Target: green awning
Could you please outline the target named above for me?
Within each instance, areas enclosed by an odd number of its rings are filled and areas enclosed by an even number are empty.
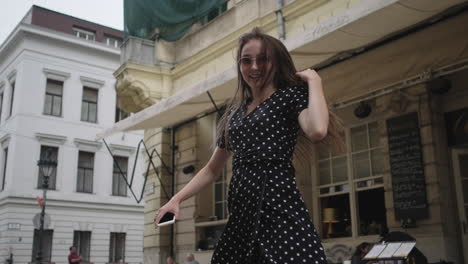
[[[227,0],[124,0],[124,29],[126,37],[131,36],[147,39],[162,39],[168,41],[176,41],[183,37],[193,24],[199,21],[208,21],[225,11],[227,7]]]

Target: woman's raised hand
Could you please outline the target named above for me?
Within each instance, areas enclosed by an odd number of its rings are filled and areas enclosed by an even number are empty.
[[[156,214],[154,218],[154,222],[157,228],[157,225],[163,216],[168,212],[170,212],[174,214],[176,220],[179,219],[179,214],[180,202],[172,199],[162,207],[156,211]]]
[[[296,73],[302,80],[306,82],[313,81],[321,81],[321,79],[317,72],[315,70],[311,69],[307,69]]]

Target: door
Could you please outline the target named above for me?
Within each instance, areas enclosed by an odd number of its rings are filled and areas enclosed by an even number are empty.
[[[463,263],[468,263],[468,210],[468,149],[454,149],[452,153],[455,182],[457,197],[457,201],[460,220],[461,230],[461,238],[463,245],[463,251],[465,262]]]

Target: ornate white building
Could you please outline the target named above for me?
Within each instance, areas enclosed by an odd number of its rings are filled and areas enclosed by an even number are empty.
[[[114,72],[120,65],[120,45],[123,37],[120,31],[38,7],[34,5],[0,47],[0,259],[2,263],[13,255],[14,264],[25,264],[34,260],[38,245],[38,236],[32,218],[41,211],[36,198],[42,196],[42,180],[37,163],[42,154],[49,152],[59,165],[51,177],[49,189],[47,193],[46,220],[50,217],[43,241],[43,255],[52,262],[66,264],[70,246],[76,245],[84,261],[99,264],[119,262],[138,264],[143,262],[143,204],[138,204],[119,173],[116,164],[131,176],[137,153],[137,144],[142,138],[142,132],[125,132],[106,139],[116,158],[112,158],[102,141],[95,141],[96,134],[127,115],[117,108]],[[138,198],[141,192],[143,180],[143,166],[137,164],[132,188]]]

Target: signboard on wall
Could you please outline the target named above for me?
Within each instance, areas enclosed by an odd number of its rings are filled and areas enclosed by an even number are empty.
[[[416,219],[428,218],[428,211],[426,195],[426,187],[419,127],[418,114],[415,112],[387,120],[387,128],[390,163],[392,181],[395,216],[397,220]]]

